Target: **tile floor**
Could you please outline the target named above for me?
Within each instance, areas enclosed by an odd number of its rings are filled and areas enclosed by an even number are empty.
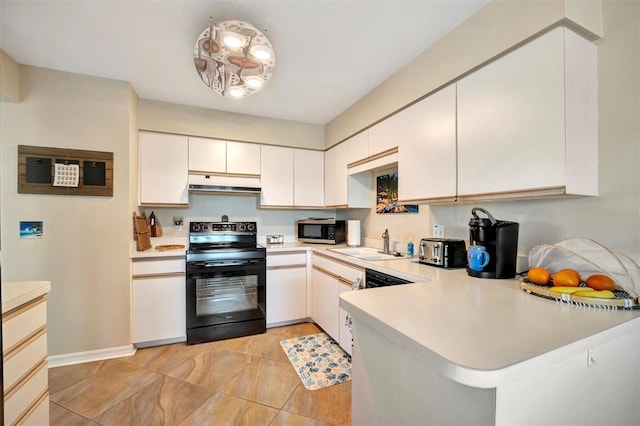
[[[177,344],[139,349],[134,356],[49,369],[50,401],[50,425],[56,425],[246,425],[351,425],[351,381],[310,392],[303,386],[280,345],[281,340],[320,332],[316,325],[308,323],[270,329],[264,334],[196,345]]]

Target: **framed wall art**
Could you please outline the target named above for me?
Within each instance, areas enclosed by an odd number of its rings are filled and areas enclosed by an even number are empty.
[[[418,205],[408,204],[400,204],[398,201],[398,172],[392,172],[387,174],[378,176],[376,179],[376,213],[380,214],[393,213],[418,213]]]

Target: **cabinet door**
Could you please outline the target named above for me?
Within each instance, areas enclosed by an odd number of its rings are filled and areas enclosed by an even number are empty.
[[[457,83],[458,125],[458,195],[512,192],[564,185],[565,163],[565,136],[563,30],[558,28],[506,55],[462,79]],[[535,164],[535,168],[528,168],[525,164]]]
[[[227,173],[234,174],[260,175],[261,155],[261,147],[259,144],[255,144],[239,142],[234,142],[228,141],[226,149]]]
[[[338,341],[339,339],[339,326],[338,322],[339,316],[338,312],[339,306],[339,286],[338,279],[314,267],[312,273],[312,318],[329,336]]]
[[[189,171],[196,172],[226,173],[226,141],[214,139],[194,138],[189,137]]]
[[[399,131],[400,130],[398,113],[377,124],[369,129],[369,144],[368,155],[371,156],[387,151],[398,146],[400,140]]]
[[[141,132],[139,136],[139,174],[140,182],[139,205],[188,205],[188,141],[187,137],[176,135],[160,134]]]
[[[132,303],[132,339],[133,343],[149,342],[168,339],[186,338],[186,302],[185,279],[184,274],[170,277],[142,278],[133,280]]]
[[[306,265],[303,266],[289,267],[267,270],[267,325],[290,321],[300,320],[307,317],[306,304]]]
[[[352,353],[352,346],[353,342],[352,337],[352,333],[350,327],[350,325],[346,322],[348,313],[340,307],[339,310],[339,343],[343,350],[345,350],[350,356]],[[340,281],[339,294],[347,291],[352,291],[351,285],[343,281]]]
[[[370,131],[366,130],[352,137],[342,144],[346,144],[347,164],[349,164],[363,160],[365,160],[369,155],[369,132]]]
[[[347,206],[348,202],[348,180],[347,157],[347,146],[344,142],[333,148],[335,150],[334,167],[334,173],[335,177],[334,184],[334,205],[341,206]]]
[[[299,149],[295,149],[294,154],[294,195],[293,200],[295,206],[324,207],[324,152],[311,150]]]
[[[451,85],[424,99],[398,114],[401,134],[398,156],[399,199],[404,202],[431,200],[454,201],[456,194],[456,101],[455,85]]]
[[[262,146],[261,159],[261,183],[262,189],[260,197],[262,206],[294,206],[294,148],[270,146]]]
[[[335,160],[335,149],[333,148],[328,150],[324,154],[324,203],[326,207],[335,206],[335,176],[334,172]]]

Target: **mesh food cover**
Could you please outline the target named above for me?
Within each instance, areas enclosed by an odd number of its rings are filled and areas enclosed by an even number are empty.
[[[585,279],[594,274],[605,274],[615,281],[617,289],[626,291],[632,297],[637,299],[640,295],[640,267],[634,260],[623,254],[612,251],[596,241],[585,238],[570,238],[554,244],[545,244],[536,246],[529,252],[529,268],[538,267],[545,268],[552,274],[564,269],[573,269],[578,271]]]

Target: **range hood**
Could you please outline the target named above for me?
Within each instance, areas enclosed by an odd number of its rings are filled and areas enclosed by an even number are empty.
[[[214,192],[237,193],[251,193],[256,194],[261,192],[260,176],[247,176],[217,175],[189,174],[188,181],[188,189],[192,192]]]

